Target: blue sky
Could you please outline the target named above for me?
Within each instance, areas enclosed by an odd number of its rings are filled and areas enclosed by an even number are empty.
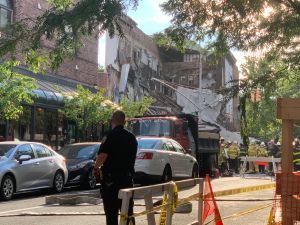
[[[140,0],[139,5],[136,10],[129,10],[128,15],[136,22],[137,22],[139,28],[145,33],[149,35],[150,35],[154,33],[162,31],[170,25],[170,23],[171,17],[163,13],[159,5],[165,1],[163,0]]]

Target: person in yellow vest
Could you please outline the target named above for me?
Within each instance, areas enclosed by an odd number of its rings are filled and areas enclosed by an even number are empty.
[[[266,146],[264,142],[261,142],[259,147],[258,148],[257,153],[257,157],[268,157],[268,150],[267,152]],[[259,172],[261,173],[265,173],[265,167],[267,164],[263,162],[261,162],[261,164],[259,166]]]
[[[218,159],[218,163],[220,170],[221,174],[224,173],[226,166],[226,161],[225,146],[225,140],[222,136],[220,139],[220,150]]]
[[[256,143],[254,142],[253,142],[249,145],[248,152],[248,156],[251,157],[257,157],[258,155],[258,147]],[[258,172],[257,171],[257,164],[256,166],[255,162],[249,162],[249,172],[254,173]]]
[[[238,158],[240,154],[240,150],[238,144],[237,140],[236,142],[235,140],[232,145],[229,147],[227,152],[229,159],[229,163],[230,169],[234,170],[236,174],[237,172],[238,174],[238,164],[239,158]]]

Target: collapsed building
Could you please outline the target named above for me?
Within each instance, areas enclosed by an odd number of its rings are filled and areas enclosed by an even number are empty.
[[[211,58],[209,54],[205,55],[196,50],[188,49],[183,53],[173,48],[164,48],[157,45],[152,38],[141,31],[133,20],[127,16],[123,16],[122,21],[122,26],[124,34],[122,36],[106,37],[105,62],[105,68],[108,79],[107,92],[117,102],[126,97],[132,100],[139,100],[146,96],[152,96],[157,101],[150,107],[149,114],[167,114],[190,113],[195,114],[200,113],[200,117],[206,121],[219,124],[223,126],[228,130],[235,131],[239,130],[239,125],[238,98],[232,98],[229,102],[225,102],[223,96],[219,93],[223,88],[228,86],[230,81],[239,79],[239,73],[236,64],[236,60],[230,52],[220,60],[218,64],[211,65]]]

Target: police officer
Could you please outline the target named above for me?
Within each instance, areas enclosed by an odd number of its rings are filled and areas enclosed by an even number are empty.
[[[96,177],[101,174],[101,194],[103,199],[104,209],[106,216],[106,225],[118,225],[118,213],[121,209],[122,201],[118,197],[118,193],[120,189],[133,187],[133,183],[134,167],[137,150],[137,142],[135,136],[124,128],[125,122],[125,114],[121,111],[116,111],[112,116],[111,122],[112,130],[102,142],[100,148],[93,172]],[[129,205],[129,210],[128,214],[129,216],[133,214],[133,201],[131,198]],[[100,166],[101,170],[99,171]]]
[[[295,145],[294,146],[294,157],[293,161],[294,165],[294,171],[300,171],[300,144],[299,139],[296,138],[294,141]]]
[[[239,165],[238,160],[239,160],[238,158],[240,154],[240,150],[238,144],[237,140],[236,142],[235,140],[232,145],[228,148],[227,155],[228,153],[229,161],[230,169],[232,169],[236,172],[234,173],[238,173],[238,167]]]

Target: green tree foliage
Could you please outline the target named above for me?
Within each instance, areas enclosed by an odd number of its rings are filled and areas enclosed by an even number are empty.
[[[299,65],[299,48],[300,22],[300,2],[296,0],[257,0],[253,1],[245,0],[231,0],[227,1],[217,0],[208,1],[178,0],[167,0],[162,6],[165,12],[172,16],[172,26],[167,29],[167,33],[178,45],[182,45],[188,39],[193,39],[199,41],[208,41],[210,49],[214,49],[216,54],[223,54],[231,48],[236,48],[241,50],[274,49],[284,55],[291,59]]]
[[[25,103],[29,104],[33,102],[33,91],[36,87],[36,81],[30,77],[24,76],[13,71],[13,68],[18,65],[18,62],[7,62],[0,65],[0,118],[9,120],[18,119],[20,115],[23,111],[22,103]]]
[[[247,80],[243,80],[233,86],[233,89],[227,89],[229,96],[239,93],[241,97],[240,107],[246,107],[242,111],[241,119],[243,123],[247,122],[246,126],[243,127],[241,122],[241,132],[245,127],[245,134],[266,140],[280,136],[281,132],[281,122],[277,118],[277,106],[276,104],[277,98],[284,98],[288,97],[295,98],[300,98],[300,70],[299,68],[291,70],[286,69],[290,65],[276,53],[270,53],[261,59],[253,58],[249,58],[243,69],[243,73],[247,76]],[[255,102],[253,91],[257,91],[259,95]],[[272,75],[272,79],[270,79],[269,75]]]
[[[81,130],[85,130],[93,124],[106,123],[109,119],[112,112],[118,108],[118,106],[110,102],[108,98],[106,98],[104,94],[104,90],[100,90],[96,93],[93,93],[89,90],[79,85],[78,86],[76,91],[76,95],[71,97],[66,95],[64,98],[65,102],[65,106],[63,110],[67,118],[76,122],[76,123]]]
[[[65,101],[65,106],[63,111],[67,118],[71,120],[75,121],[79,128],[84,132],[93,124],[104,124],[108,123],[114,111],[119,110],[123,110],[127,117],[129,118],[142,115],[146,112],[152,103],[154,102],[152,98],[146,97],[140,101],[133,102],[125,98],[119,105],[112,102],[109,98],[105,96],[105,90],[100,90],[96,93],[93,93],[89,90],[79,85],[76,91],[76,95],[71,97],[67,96],[64,97]]]
[[[191,49],[196,50],[202,53],[207,53],[204,49],[193,40],[183,40],[183,43],[179,45],[178,46],[178,41],[175,37],[171,36],[174,35],[170,30],[168,27],[164,32],[155,33],[152,37],[153,37],[153,39],[158,46],[166,48],[175,48],[182,52],[184,52],[188,49]]]
[[[276,55],[271,58],[266,57],[260,60],[254,59],[249,59],[247,72],[250,80],[263,76],[263,74],[267,74],[272,73],[269,71],[276,71],[277,78],[269,81],[269,85],[265,85],[262,83],[257,85],[257,89],[261,94],[261,100],[257,102],[250,101],[249,98],[246,110],[249,118],[249,131],[252,136],[256,136],[265,139],[270,139],[281,135],[281,121],[276,119],[276,113],[277,107],[276,102],[277,98],[284,98],[288,97],[293,98],[300,98],[300,69],[286,70],[287,64],[283,59]],[[282,70],[282,73],[277,72]]]
[[[243,0],[235,0],[223,1],[219,0],[205,1],[181,0],[167,0],[162,6],[165,12],[172,16],[172,26],[164,32],[170,38],[169,42],[175,42],[181,48],[184,44],[186,40],[191,40],[206,42],[208,49],[214,53],[211,55],[217,59],[225,55],[228,50],[232,48],[247,51],[255,51],[263,53],[263,59],[250,59],[243,69],[244,75],[249,76],[247,80],[232,81],[230,88],[225,88],[222,93],[226,95],[227,100],[235,96],[239,95],[241,100],[240,104],[241,118],[241,132],[245,144],[249,143],[248,134],[268,138],[278,133],[279,128],[275,113],[276,101],[276,97],[298,97],[297,84],[296,80],[299,80],[300,52],[300,44],[299,40],[300,32],[300,2],[297,0],[257,0],[253,1]],[[260,103],[252,103],[250,100],[251,92],[258,89],[261,91],[263,99]]]
[[[144,97],[142,100],[138,101],[132,101],[127,98],[125,98],[121,101],[120,106],[120,107],[125,113],[126,114],[127,118],[132,118],[136,116],[141,116],[145,114],[145,113],[154,102],[154,99],[150,97]]]
[[[95,36],[107,30],[111,36],[117,31],[121,33],[120,21],[124,9],[137,6],[137,0],[81,0],[77,1],[73,0],[48,0],[50,7],[42,14],[35,19],[29,18],[25,18],[19,21],[15,21],[12,25],[8,26],[0,31],[8,34],[2,36],[0,40],[0,57],[10,53],[14,53],[18,50],[22,49],[27,65],[37,65],[42,61],[48,60],[48,65],[52,70],[57,69],[66,57],[71,57],[75,56],[87,36]],[[55,47],[44,52],[42,44],[45,40],[52,41]]]

